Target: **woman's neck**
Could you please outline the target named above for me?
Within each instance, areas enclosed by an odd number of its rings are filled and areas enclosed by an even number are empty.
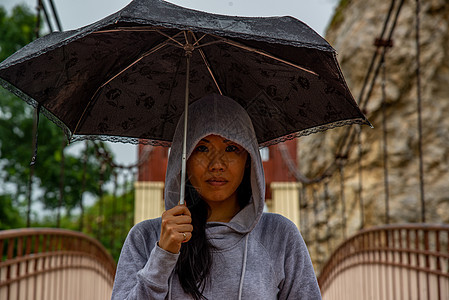
[[[209,202],[208,204],[210,208],[210,214],[207,220],[207,222],[223,222],[227,223],[228,222],[240,211],[240,207],[238,204],[237,200],[230,202],[225,201],[215,202]]]

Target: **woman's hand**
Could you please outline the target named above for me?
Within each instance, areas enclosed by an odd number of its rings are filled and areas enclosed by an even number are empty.
[[[185,205],[177,205],[171,209],[164,212],[162,215],[161,233],[159,242],[158,243],[160,248],[172,253],[179,253],[182,243],[189,241],[191,239],[192,235],[193,226],[191,224],[191,213]]]

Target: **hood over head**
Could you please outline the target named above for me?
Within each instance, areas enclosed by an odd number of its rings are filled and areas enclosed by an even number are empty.
[[[249,204],[238,213],[226,226],[240,233],[245,233],[251,231],[255,226],[259,220],[264,208],[265,188],[264,174],[257,140],[251,120],[245,109],[235,101],[227,97],[215,94],[204,97],[189,105],[187,132],[187,159],[188,159],[199,141],[203,138],[209,135],[218,135],[234,142],[241,146],[247,151],[251,158],[251,180],[252,198]],[[177,205],[179,201],[181,174],[182,147],[184,126],[184,113],[179,121],[175,132],[168,162],[165,183],[165,208],[170,209]]]

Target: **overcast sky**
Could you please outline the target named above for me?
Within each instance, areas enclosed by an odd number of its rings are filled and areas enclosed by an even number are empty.
[[[335,7],[339,1],[335,0],[280,0],[274,1],[258,0],[171,0],[169,2],[182,6],[207,12],[239,16],[284,16],[289,15],[301,20],[307,24],[320,34],[324,35],[325,30]],[[94,22],[119,10],[128,4],[131,0],[53,0],[64,30],[75,29]],[[118,143],[110,143],[111,147],[116,155],[116,162],[125,164],[134,163],[136,159],[136,146]],[[24,3],[34,10],[38,1],[36,0],[0,0],[0,5],[4,6],[8,10],[20,3]],[[70,148],[76,152],[83,147],[75,144]],[[46,5],[49,6],[49,0],[43,0]]]

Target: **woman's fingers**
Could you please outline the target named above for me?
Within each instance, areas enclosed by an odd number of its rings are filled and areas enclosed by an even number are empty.
[[[183,225],[178,225],[176,229],[177,229],[177,231],[181,233],[186,232],[184,233],[189,233],[193,231],[193,226],[190,224],[181,224]]]
[[[169,238],[180,243],[185,239],[181,238],[180,234],[183,235],[183,233],[187,234],[191,234],[193,230],[193,226],[190,224],[184,224],[180,225],[169,225],[162,229],[161,238]]]
[[[175,222],[175,223],[180,225],[183,224],[191,224],[192,220],[190,216],[182,215],[178,216],[177,215],[174,219],[173,217],[173,222]]]
[[[179,216],[172,216],[168,215],[164,217],[162,217],[162,226],[164,227],[176,225],[191,224],[191,220],[192,221],[190,216],[181,215]]]
[[[182,243],[186,242],[190,240],[192,236],[193,227],[191,224],[191,217],[190,212],[185,205],[179,205],[164,212],[162,216],[161,233],[159,242],[159,246],[165,250],[174,253],[178,253],[180,249]]]
[[[182,243],[188,242],[192,237],[192,233],[190,232],[183,232],[182,235],[183,235],[183,239]]]
[[[183,205],[178,205],[174,207],[173,208],[168,210],[163,213],[166,213],[172,215],[186,215],[191,216],[191,214],[187,206]]]

